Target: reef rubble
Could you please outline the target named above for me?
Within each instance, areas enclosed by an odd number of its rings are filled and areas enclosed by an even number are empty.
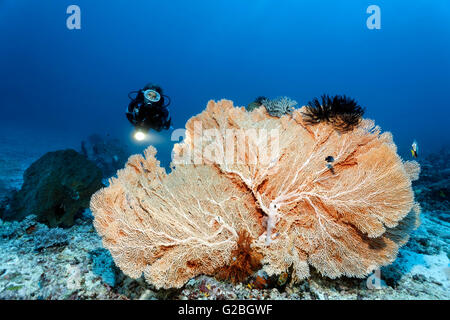
[[[291,286],[288,279],[274,279],[266,277],[263,273],[257,273],[246,283],[234,284],[206,276],[200,276],[190,280],[182,288],[174,290],[157,290],[140,278],[136,280],[127,277],[116,268],[111,258],[103,248],[100,238],[92,226],[92,217],[88,211],[76,220],[74,225],[55,234],[59,240],[43,239],[37,241],[36,235],[44,235],[50,228],[38,222],[31,215],[21,221],[0,221],[0,299],[269,299],[295,299],[312,300],[341,299],[345,300],[368,299],[450,299],[450,270],[449,265],[450,249],[450,212],[444,201],[436,200],[448,196],[445,192],[427,193],[427,181],[435,181],[442,180],[442,170],[432,169],[443,160],[438,154],[422,161],[431,167],[426,172],[427,179],[419,179],[414,185],[414,193],[424,195],[420,202],[425,209],[421,216],[421,226],[411,234],[409,242],[401,248],[397,260],[391,265],[384,268],[364,279],[342,278],[333,280],[325,278],[312,271],[311,277]],[[38,153],[14,152],[12,145],[0,145],[0,153],[21,158],[16,161],[3,157],[2,167],[8,172],[7,179],[0,179],[7,191],[19,187],[20,177],[28,165],[38,158]],[[448,180],[440,183],[448,185]],[[442,157],[447,153],[441,153]]]
[[[102,247],[101,240],[89,220],[77,220],[75,225],[65,230],[69,242],[35,250],[34,233],[47,227],[38,222],[33,233],[26,232],[30,224],[29,220],[18,222],[0,222],[0,299],[190,299],[270,299],[281,300],[288,299],[319,300],[392,299],[450,299],[449,244],[450,224],[441,220],[432,213],[426,211],[423,215],[422,226],[412,234],[410,242],[400,250],[399,257],[393,264],[380,270],[380,280],[378,286],[373,275],[365,279],[341,278],[333,280],[322,277],[314,272],[310,278],[296,285],[281,285],[268,279],[258,288],[259,279],[262,275],[257,274],[247,283],[234,284],[206,276],[200,276],[190,280],[183,288],[175,290],[158,290],[147,284],[143,278],[135,280],[124,275],[115,267],[111,258]],[[425,237],[430,244],[422,243]],[[367,285],[373,282],[373,286]]]

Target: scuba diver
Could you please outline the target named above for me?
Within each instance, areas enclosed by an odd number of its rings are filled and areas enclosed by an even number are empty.
[[[163,94],[163,90],[160,86],[152,84],[147,84],[144,88],[138,91],[133,91],[128,94],[128,96],[131,100],[126,111],[126,115],[131,124],[135,127],[136,131],[134,136],[138,140],[143,140],[150,129],[152,129],[158,132],[169,129],[171,124],[171,119],[168,108],[170,102],[170,98]],[[136,94],[134,98],[131,95]]]

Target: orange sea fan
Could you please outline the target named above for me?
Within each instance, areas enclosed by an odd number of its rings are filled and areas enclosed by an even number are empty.
[[[363,277],[378,267],[393,262],[399,247],[405,243],[411,230],[418,225],[420,207],[414,202],[411,181],[418,178],[419,166],[415,161],[402,162],[389,133],[381,133],[371,120],[363,120],[352,131],[340,132],[327,123],[310,124],[302,118],[302,108],[280,118],[272,117],[262,107],[247,113],[243,107],[235,108],[230,100],[210,101],[206,110],[188,121],[185,141],[174,146],[173,170],[169,175],[159,165],[152,147],[146,149],[145,156],[133,156],[108,186],[92,196],[91,207],[95,217],[94,224],[118,266],[131,277],[138,277],[143,273],[148,281],[159,287],[180,287],[191,277],[201,274],[223,274],[230,270],[244,232],[254,242],[245,248],[255,250],[268,274],[280,274],[292,268],[294,281],[307,277],[311,265],[324,275],[333,278],[341,275]],[[330,156],[335,160],[331,164],[326,161]]]
[[[231,259],[228,264],[224,267],[219,268],[217,275],[217,278],[224,280],[228,280],[234,283],[243,281],[254,272],[258,270],[261,266],[262,254],[251,248],[252,240],[253,240],[246,230],[241,232],[240,231],[236,247],[231,254]]]

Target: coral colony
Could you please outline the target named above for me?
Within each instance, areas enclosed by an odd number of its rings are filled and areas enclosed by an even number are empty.
[[[104,246],[110,251],[118,267],[133,279],[144,275],[147,281],[159,288],[181,287],[191,278],[201,274],[212,275],[235,282],[241,281],[260,268],[270,275],[278,275],[292,270],[292,282],[309,277],[311,266],[326,277],[335,278],[341,276],[364,277],[380,266],[387,265],[395,260],[399,247],[406,243],[410,232],[418,226],[420,207],[414,200],[411,182],[418,178],[420,168],[417,162],[400,160],[390,132],[382,133],[372,120],[362,119],[363,111],[353,100],[343,97],[324,97],[320,103],[317,99],[303,108],[293,109],[294,102],[283,100],[272,117],[266,108],[254,108],[251,113],[227,100],[209,102],[205,111],[189,120],[186,125],[186,139],[175,146],[171,173],[167,173],[155,158],[156,150],[151,146],[141,155],[131,156],[124,169],[119,170],[116,177],[110,179],[110,185],[93,195],[91,202],[95,228],[102,237]]]

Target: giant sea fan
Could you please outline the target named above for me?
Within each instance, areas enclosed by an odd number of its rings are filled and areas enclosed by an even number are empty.
[[[112,178],[109,185],[92,196],[91,207],[95,217],[94,224],[118,266],[128,275],[135,278],[144,273],[146,280],[158,287],[180,287],[192,277],[201,274],[215,275],[232,274],[241,279],[242,272],[252,272],[257,265],[270,274],[279,274],[292,268],[294,281],[308,277],[310,265],[324,275],[333,278],[343,275],[363,278],[377,267],[394,262],[399,247],[405,243],[411,230],[417,227],[420,209],[414,201],[410,180],[417,179],[419,168],[417,162],[403,162],[398,155],[390,133],[381,133],[371,120],[363,120],[351,130],[339,133],[331,123],[323,122],[312,125],[302,117],[305,107],[279,118],[271,117],[263,107],[250,112],[234,107],[231,101],[223,100],[218,102],[210,101],[205,111],[187,121],[185,140],[174,147],[175,165],[168,175],[155,158],[156,151],[152,146],[147,149],[144,156],[137,155],[130,157],[124,169],[118,171],[117,178]],[[223,150],[224,142],[239,138],[228,133],[259,129],[278,133],[263,140],[252,134],[245,139],[246,152],[236,152],[242,143],[237,143],[229,150]],[[214,138],[197,142],[195,134],[200,123],[202,130],[214,129]],[[277,145],[278,152],[262,159],[257,151],[267,145]],[[325,159],[330,156],[334,158],[332,171]],[[240,270],[231,270],[238,260]],[[215,156],[200,157],[206,154]]]

